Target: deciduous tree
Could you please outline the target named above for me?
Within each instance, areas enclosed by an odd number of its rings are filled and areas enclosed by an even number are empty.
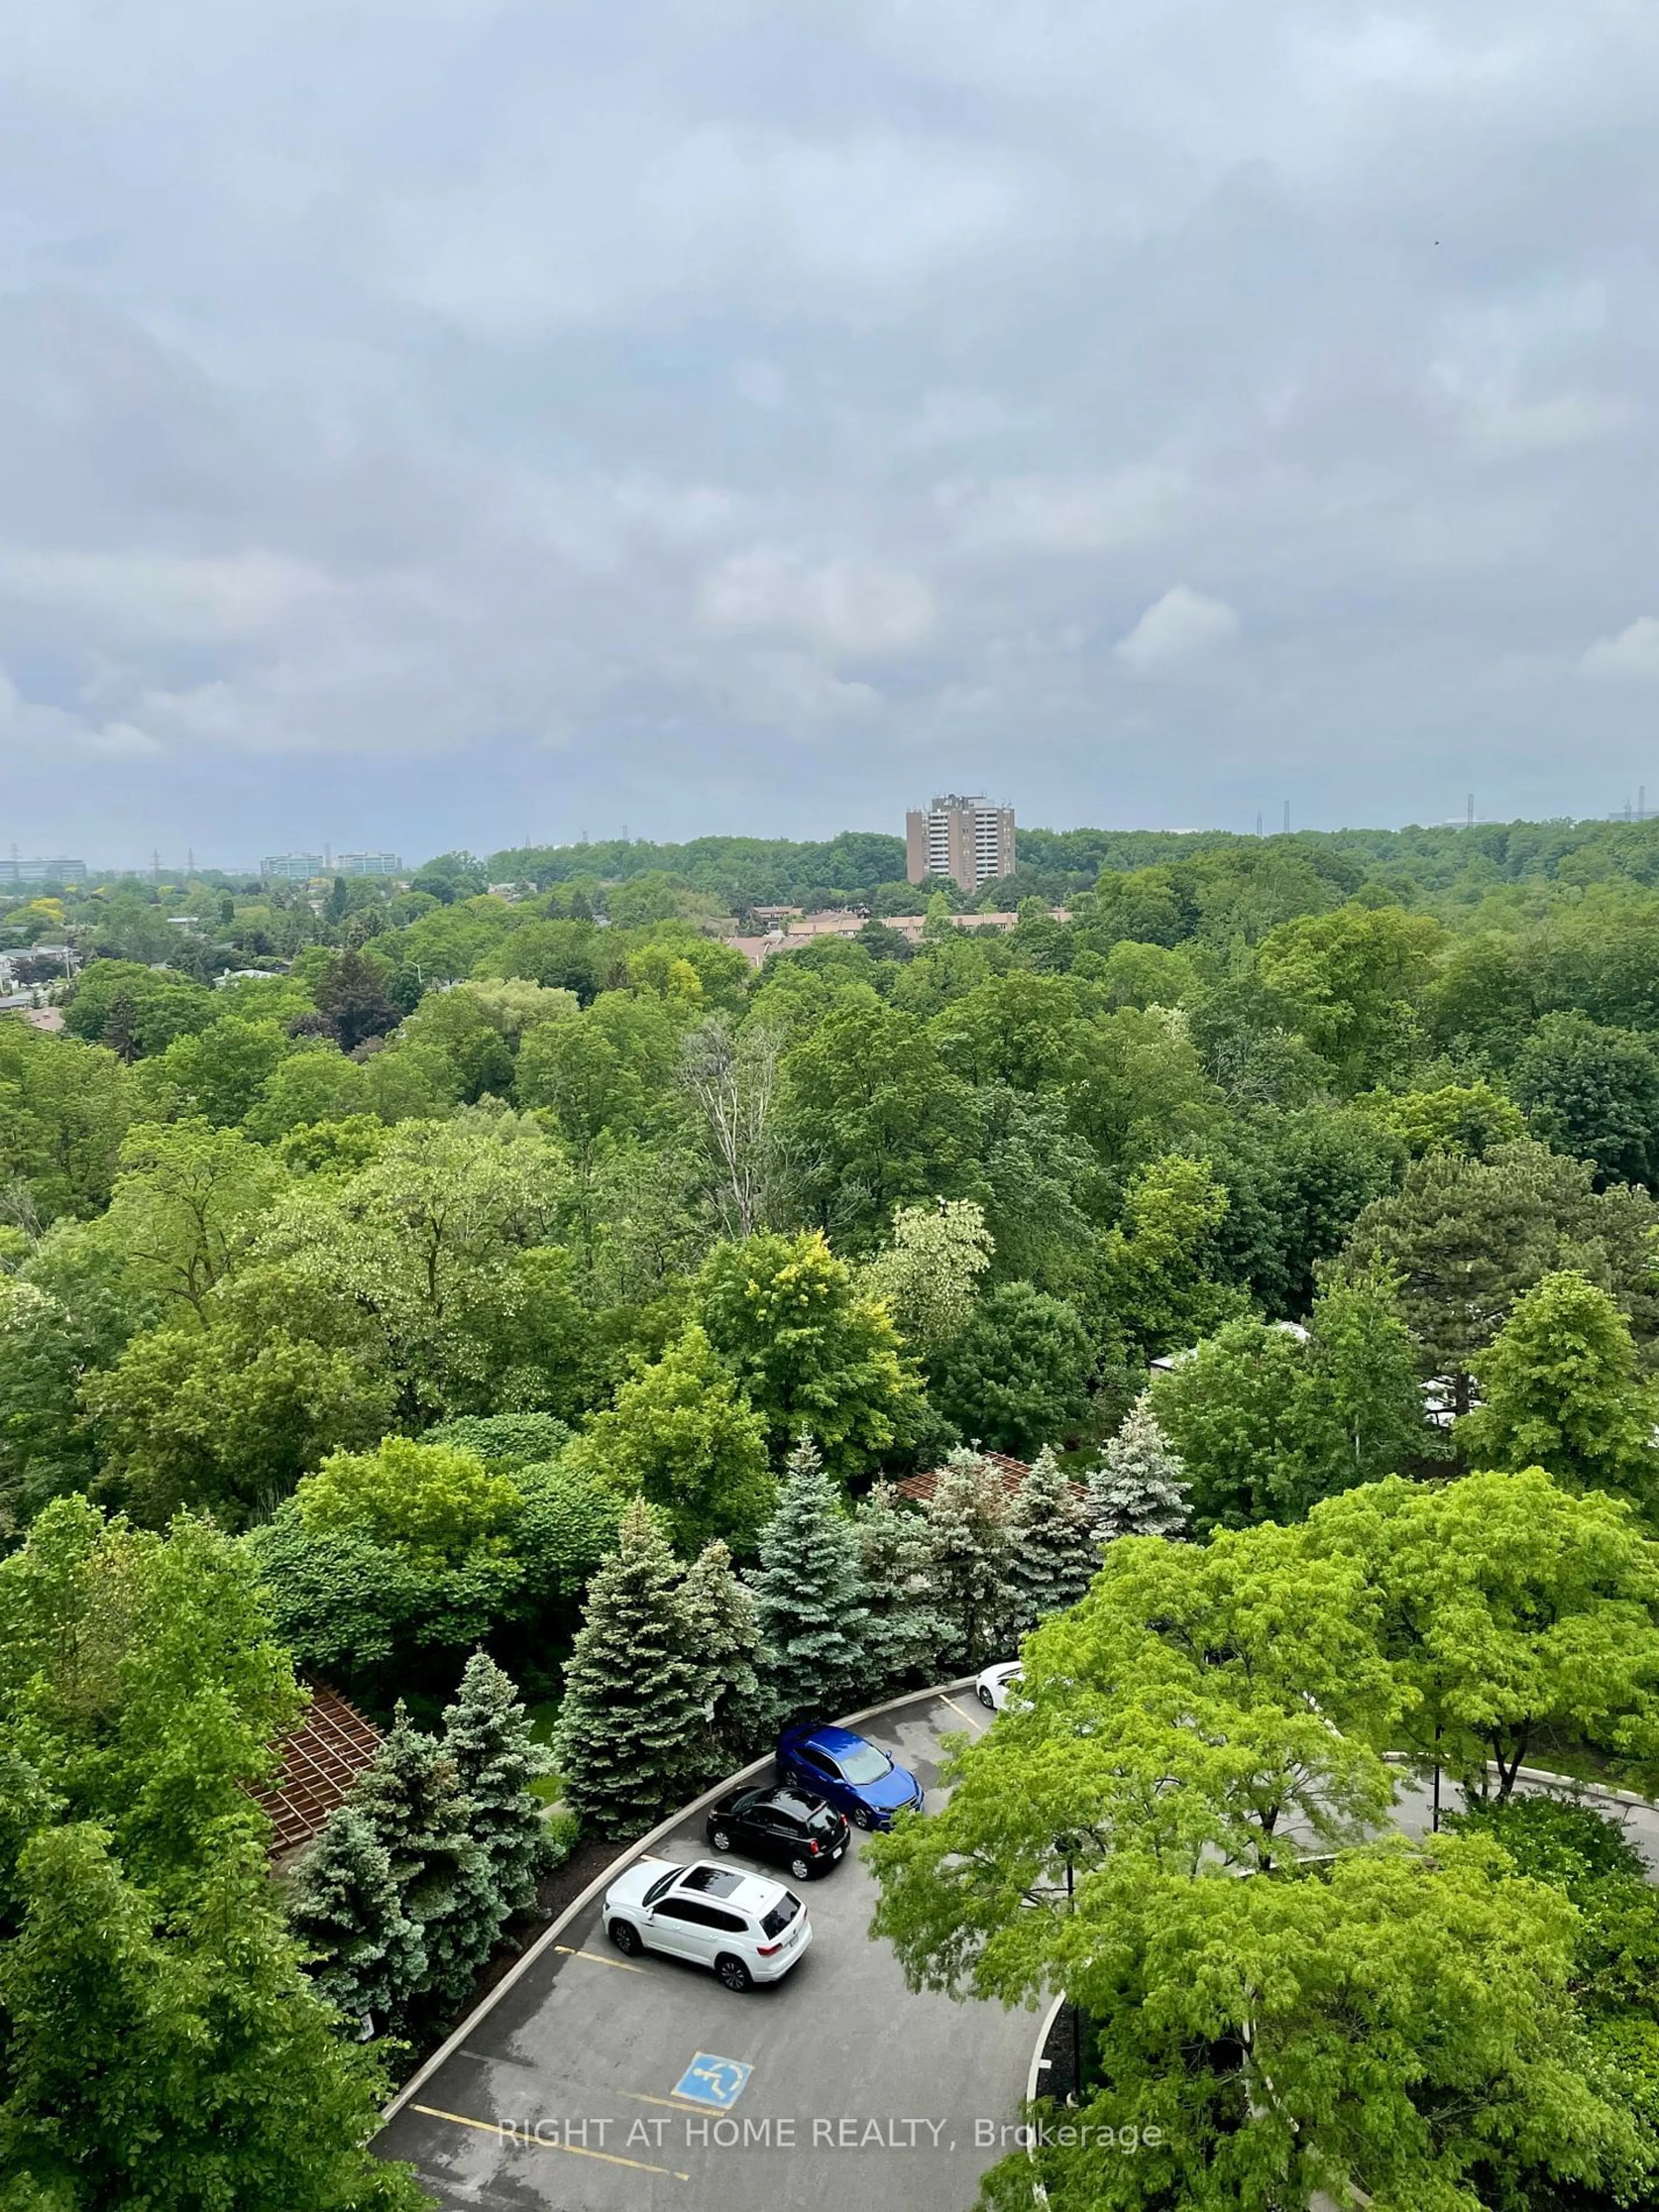
[[[787,1114],[793,1127],[810,1133],[817,1157],[802,1177],[814,1218],[857,1243],[872,1243],[891,1218],[894,1206],[956,1192],[960,1168],[970,1146],[973,1118],[969,1088],[947,1069],[923,1024],[914,1016],[884,1005],[871,994],[848,994],[786,1052],[781,1066]]]
[[[1353,1563],[1362,1570],[1381,1645],[1400,1687],[1399,1729],[1423,1766],[1443,1765],[1474,1797],[1508,1797],[1530,1747],[1544,1729],[1571,1730],[1617,1758],[1642,1760],[1659,1751],[1650,1704],[1659,1677],[1659,1548],[1641,1530],[1628,1506],[1601,1493],[1574,1498],[1534,1468],[1518,1474],[1480,1474],[1443,1485],[1418,1486],[1394,1477],[1325,1500],[1310,1515],[1304,1538],[1312,1556]]]
[[[1516,1297],[1547,1272],[1574,1266],[1614,1296],[1629,1316],[1639,1344],[1652,1340],[1659,1324],[1650,1263],[1652,1231],[1659,1213],[1646,1194],[1622,1188],[1595,1194],[1590,1169],[1529,1142],[1500,1146],[1482,1161],[1455,1154],[1431,1154],[1412,1164],[1397,1194],[1375,1201],[1356,1220],[1346,1250],[1359,1264],[1380,1260],[1398,1281],[1402,1314],[1419,1347],[1423,1373],[1444,1381],[1459,1414],[1470,1410],[1470,1361],[1492,1340]]]
[[[423,2200],[404,2170],[379,2165],[364,2152],[385,2081],[374,2057],[339,2040],[333,2014],[306,1979],[268,1875],[268,1823],[252,1795],[271,1779],[274,1745],[301,1706],[288,1656],[273,1638],[260,1585],[240,1547],[204,1522],[180,1517],[166,1537],[132,1528],[75,1497],[51,1503],[0,1570],[0,1995],[7,2029],[0,2057],[0,2122],[7,2183],[19,2204],[233,2203],[251,2212],[322,2212],[345,2205],[412,2209]]]
[[[1531,1133],[1559,1151],[1593,1162],[1601,1182],[1621,1180],[1652,1185],[1659,1176],[1659,1057],[1649,1039],[1632,1030],[1603,1027],[1573,1012],[1547,1014],[1538,1022],[1516,1059],[1510,1079],[1516,1097],[1527,1109]]]
[[[700,1327],[693,1322],[653,1363],[640,1361],[611,1409],[596,1413],[566,1455],[567,1463],[624,1497],[640,1495],[661,1510],[676,1545],[691,1553],[713,1536],[721,1535],[748,1548],[769,1511],[776,1492],[766,1453],[766,1428]]]
[[[1659,1462],[1654,1443],[1659,1402],[1653,1384],[1641,1376],[1629,1326],[1611,1296],[1573,1270],[1547,1273],[1520,1297],[1494,1341],[1472,1361],[1483,1402],[1455,1425],[1455,1445],[1467,1465],[1513,1471],[1540,1465],[1568,1489],[1604,1488],[1624,1493],[1644,1507],[1652,1505]]]
[[[983,1297],[964,1330],[933,1361],[932,1388],[937,1404],[952,1425],[979,1444],[1016,1454],[1033,1452],[1080,1425],[1089,1413],[1088,1382],[1097,1357],[1083,1321],[1070,1303],[1036,1291],[1023,1281],[1000,1285]]]
[[[738,1245],[716,1245],[699,1273],[696,1292],[702,1327],[765,1425],[773,1461],[778,1464],[803,1430],[817,1438],[831,1472],[842,1480],[866,1471],[895,1449],[902,1450],[925,1432],[930,1422],[916,1371],[903,1359],[896,1332],[884,1305],[863,1294],[850,1269],[815,1231],[793,1237],[763,1234]]]
[[[940,1200],[933,1205],[897,1208],[894,1213],[890,1243],[863,1270],[863,1286],[887,1304],[907,1347],[917,1358],[932,1358],[962,1335],[974,1315],[981,1277],[991,1263],[993,1243],[982,1207],[972,1200]]]
[[[1215,1238],[1228,1208],[1228,1195],[1202,1160],[1170,1153],[1151,1161],[1131,1178],[1125,1195],[1121,1221],[1101,1243],[1097,1298],[1109,1341],[1143,1359],[1188,1348],[1245,1306],[1243,1293],[1214,1280]]]

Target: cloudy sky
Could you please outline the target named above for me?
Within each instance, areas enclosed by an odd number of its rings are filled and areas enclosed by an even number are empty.
[[[1028,823],[1273,825],[1419,819],[1616,810],[1644,781],[1659,806],[1659,13],[1648,0],[1443,0],[1431,8],[1261,0],[0,0],[0,842],[109,859],[248,859],[290,844],[491,848],[525,838],[902,828],[902,807],[946,787],[1006,795]]]

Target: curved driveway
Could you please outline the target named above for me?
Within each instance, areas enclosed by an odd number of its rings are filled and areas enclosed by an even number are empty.
[[[890,1949],[867,1936],[876,1887],[857,1856],[830,1875],[805,1887],[815,1941],[799,1966],[780,1984],[735,1997],[703,1971],[659,1957],[624,1962],[602,1936],[597,1898],[538,1945],[524,1970],[474,2014],[434,2066],[404,2092],[375,2146],[386,2156],[410,2160],[446,2212],[964,2212],[1018,2114],[1036,2025],[1032,2014],[908,1992]],[[927,1693],[858,1723],[861,1730],[917,1772],[934,1802],[942,1737],[989,1721],[969,1690]],[[648,1846],[651,1856],[688,1859],[707,1852],[701,1812]]]

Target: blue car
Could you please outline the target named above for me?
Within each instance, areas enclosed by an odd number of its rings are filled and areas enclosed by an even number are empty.
[[[889,1828],[896,1812],[922,1806],[924,1792],[914,1773],[893,1762],[884,1751],[857,1734],[837,1726],[808,1723],[785,1729],[779,1740],[775,1761],[780,1782],[808,1789],[843,1811],[855,1826],[864,1830]]]

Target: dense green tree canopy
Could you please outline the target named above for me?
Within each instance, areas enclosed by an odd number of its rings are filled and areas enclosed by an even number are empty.
[[[928,1432],[919,1375],[902,1358],[901,1344],[884,1304],[864,1293],[856,1277],[818,1233],[790,1237],[767,1234],[714,1248],[696,1279],[696,1302],[709,1342],[728,1364],[764,1425],[773,1457],[779,1462],[803,1430],[819,1441],[830,1470],[844,1476],[862,1473]]]
[[[695,1322],[665,1347],[659,1360],[641,1364],[618,1393],[615,1407],[595,1415],[566,1455],[568,1463],[623,1497],[641,1497],[658,1509],[681,1549],[690,1551],[715,1535],[750,1548],[773,1503],[774,1484],[768,1461],[766,1425]]]
[[[847,1704],[988,1657],[1098,1577],[1029,1639],[1035,1698],[976,1745],[997,1786],[969,1781],[922,1845],[900,1947],[918,1975],[991,1951],[994,1913],[1026,1897],[994,1970],[1023,1994],[1085,1973],[1119,2120],[1160,2112],[1170,2159],[1113,2168],[1121,2183],[1216,2206],[1363,2185],[1410,2206],[1616,2196],[1659,2111],[1651,2018],[1588,2008],[1592,1980],[1638,1981],[1644,1952],[1562,1927],[1554,1875],[1492,1829],[1439,1855],[1370,1848],[1389,1749],[1503,1800],[1529,1746],[1647,1771],[1654,1667],[1652,1378],[1659,1365],[1654,1126],[1659,1115],[1659,826],[1587,822],[1280,836],[1023,831],[1016,874],[980,893],[905,882],[899,841],[862,832],[818,843],[717,838],[440,856],[416,880],[253,884],[223,877],[0,889],[0,945],[67,1027],[0,1021],[0,1548],[36,1577],[90,1496],[132,1515],[111,1552],[142,1583],[155,1546],[216,1590],[242,1585],[289,1660],[407,1723],[398,1755],[447,1875],[417,1911],[414,1854],[343,1832],[315,1914],[377,1929],[360,1964],[430,2026],[497,1923],[430,1734],[474,1649],[565,1714],[566,1784],[596,1826],[635,1823],[740,1756],[790,1667],[789,1576],[842,1637],[835,1671]],[[104,1707],[0,1805],[84,1790],[84,1801],[26,1816],[12,1856],[39,1906],[42,1969],[106,1979],[116,2030],[149,2065],[180,1934],[135,1867],[137,1777]],[[232,1814],[212,1715],[191,1695],[197,1754],[161,1745],[158,1788]],[[751,969],[757,906],[856,908],[847,935],[788,936]],[[519,1725],[492,1690],[468,1723],[505,1777]],[[789,1530],[772,1521],[779,1478],[806,1433],[828,1472],[794,1482]],[[52,2092],[81,2112],[106,2053],[94,2038]],[[1326,1875],[1285,1871],[1304,1832],[1337,1856]],[[284,1989],[288,1954],[264,1948],[245,1987]],[[1066,1849],[1081,1886],[1073,1934],[1055,1911]],[[1554,2149],[1535,2155],[1516,2117],[1530,2099]],[[1024,1485],[966,1439],[1036,1462]],[[764,1638],[744,1577],[771,1575]],[[922,1510],[893,1486],[939,1469]],[[1044,2167],[1052,2198],[1099,2185]],[[987,901],[1014,926],[957,928]],[[1462,2123],[1482,2079],[1484,2148]],[[78,1926],[40,1884],[87,1899]]]
[[[1077,2119],[1112,2134],[1045,2136],[1036,2165],[1051,2203],[1146,2212],[1177,2202],[1231,2211],[1330,2194],[1460,2211],[1480,2202],[1559,2203],[1558,2188],[1602,2190],[1616,2203],[1654,2163],[1651,2122],[1621,2080],[1604,1996],[1586,1992],[1586,1966],[1609,1959],[1584,1942],[1561,1851],[1509,1854],[1486,1838],[1373,1840],[1393,1791],[1381,1748],[1435,1722],[1443,1757],[1491,1748],[1482,1715],[1572,1704],[1641,1734],[1654,1655],[1650,1545],[1603,1502],[1571,1500],[1541,1478],[1479,1477],[1441,1492],[1390,1481],[1320,1504],[1303,1528],[1263,1527],[1195,1547],[1147,1538],[1114,1541],[1088,1596],[1025,1640],[1019,1699],[952,1759],[948,1803],[877,1841],[878,1932],[893,1943],[910,1984],[1028,2004],[1064,1989],[1088,2011],[1095,2075]],[[1033,2172],[1023,2155],[989,2176],[993,2204],[1029,2202]],[[1625,2035],[1651,2021],[1639,1967],[1625,1985]],[[1613,1847],[1565,1862],[1580,1897]],[[1420,1516],[1416,1538],[1389,1523],[1400,1512]]]
[[[264,2212],[320,2212],[343,2204],[412,2208],[422,2200],[404,2175],[363,2152],[382,2081],[377,2063],[335,2036],[333,2014],[304,1976],[266,1871],[267,1821],[250,1795],[270,1777],[273,1740],[297,1717],[301,1704],[287,1655],[275,1641],[252,1565],[204,1522],[180,1520],[166,1538],[107,1521],[83,1500],[63,1498],[45,1508],[24,1547],[0,1565],[0,1770],[7,1776],[0,1832],[0,2003],[7,2026],[0,2062],[0,2121],[8,2185],[23,2203],[80,2207],[131,2201],[139,2191],[162,2204],[230,2201]]]

